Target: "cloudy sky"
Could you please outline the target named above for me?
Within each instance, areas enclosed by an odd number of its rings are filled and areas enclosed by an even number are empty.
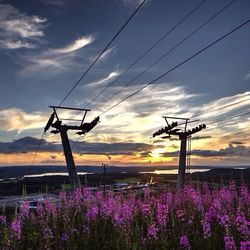
[[[250,23],[208,50],[149,86],[136,95],[99,117],[101,121],[85,138],[80,138],[73,133],[69,134],[73,147],[76,164],[99,164],[103,162],[118,165],[176,165],[178,161],[179,140],[174,137],[168,139],[150,138],[155,131],[166,125],[163,115],[183,117],[200,120],[189,124],[191,128],[203,123],[207,124],[207,129],[193,136],[192,145],[192,165],[248,165],[250,161],[250,56],[249,48],[250,35]],[[51,113],[48,105],[58,105],[91,63],[138,6],[140,0],[42,0],[14,1],[0,0],[0,61],[1,65],[0,84],[0,165],[18,165],[31,164],[44,127]],[[62,105],[83,108],[87,107],[92,110],[86,118],[87,122],[138,89],[250,18],[250,0],[206,0],[176,28],[127,72],[122,73],[147,50],[167,33],[199,4],[202,0],[148,0]],[[48,132],[44,137],[35,164],[65,164],[59,135],[53,135]],[[80,114],[62,111],[60,116],[80,119]],[[108,86],[107,90],[95,100],[92,99]],[[154,62],[166,54],[160,61],[148,69]]]

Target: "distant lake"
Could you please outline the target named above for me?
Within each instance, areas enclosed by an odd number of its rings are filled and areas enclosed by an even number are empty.
[[[140,172],[138,173],[145,174],[178,174],[178,169],[171,169],[167,170],[162,170],[146,171]],[[190,169],[189,173],[190,171],[190,173],[199,172],[205,172],[211,170],[207,168],[198,168],[196,169]]]
[[[66,172],[46,172],[48,173],[37,174],[25,175],[22,177],[27,178],[41,177],[50,176],[66,176],[70,175]],[[78,172],[78,176],[79,175],[94,174],[93,173],[85,172]]]

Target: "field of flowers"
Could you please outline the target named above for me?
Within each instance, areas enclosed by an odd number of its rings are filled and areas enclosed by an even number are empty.
[[[187,186],[179,193],[163,191],[153,195],[147,188],[142,195],[130,194],[125,195],[109,193],[105,196],[100,192],[92,193],[86,188],[75,190],[70,197],[62,192],[57,203],[52,203],[48,200],[44,204],[40,204],[35,210],[30,210],[28,204],[23,204],[20,211],[9,217],[2,211],[0,217],[0,249],[120,249],[223,249],[250,249],[250,195],[247,187],[243,185],[238,189],[232,182],[228,187],[223,187],[216,190],[209,190],[206,184],[198,188]]]

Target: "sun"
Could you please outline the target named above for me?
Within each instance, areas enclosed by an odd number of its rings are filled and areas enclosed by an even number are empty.
[[[155,159],[160,158],[161,158],[161,154],[165,152],[165,149],[163,148],[158,148],[154,149],[151,153],[151,157]]]

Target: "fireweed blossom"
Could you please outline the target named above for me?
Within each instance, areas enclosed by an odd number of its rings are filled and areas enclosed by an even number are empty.
[[[0,249],[97,249],[101,246],[106,249],[130,249],[134,245],[137,250],[152,249],[175,249],[200,249],[199,243],[209,249],[236,249],[249,250],[250,228],[250,198],[248,189],[244,186],[237,190],[232,182],[229,186],[210,190],[205,186],[194,188],[187,185],[184,191],[178,193],[167,191],[151,192],[148,188],[143,195],[134,192],[123,194],[115,194],[110,192],[105,196],[99,192],[95,193],[85,188],[78,189],[72,194],[61,193],[58,200],[54,202],[47,200],[37,206],[36,210],[29,210],[25,202],[18,213],[14,215],[8,215],[7,220],[4,211],[0,211]]]
[[[240,242],[240,250],[249,250],[250,248],[250,241],[244,241]]]
[[[55,216],[56,214],[56,209],[55,204],[54,204],[49,200],[47,199],[46,201],[45,199],[44,208],[46,210],[46,214],[47,213],[51,214]]]
[[[24,202],[21,206],[21,216],[24,218],[28,218],[29,214],[29,206],[28,202]]]
[[[49,226],[45,225],[44,224],[42,231],[43,238],[46,240],[51,239],[53,238],[53,234],[51,228]]]
[[[86,213],[85,216],[88,222],[89,221],[94,220],[97,216],[99,212],[99,210],[97,206],[90,206],[92,207],[88,208]]]
[[[61,237],[61,239],[63,242],[68,240],[69,239],[67,234],[65,233],[63,233]]]
[[[67,200],[66,193],[65,191],[61,191],[59,194],[59,199],[61,203],[64,202],[68,201]]]
[[[153,224],[148,226],[147,231],[147,238],[150,239],[157,239],[157,233],[158,229],[155,224],[155,223]]]
[[[107,218],[111,217],[115,209],[115,200],[113,198],[109,197],[108,199],[103,201],[103,202],[100,203],[100,214],[105,217]]]
[[[220,225],[226,228],[228,228],[230,225],[230,217],[226,214],[222,214],[224,215],[218,215],[218,221]]]
[[[139,209],[141,213],[145,216],[151,215],[150,214],[151,210],[151,206],[150,203],[145,203],[139,202]]]
[[[190,249],[190,247],[188,239],[186,235],[182,235],[180,238],[180,247],[184,248],[185,249]]]
[[[0,224],[1,224],[5,225],[6,223],[6,216],[4,215],[0,215]]]
[[[197,193],[195,189],[189,186],[185,186],[183,190],[184,195],[189,199],[191,198],[191,199],[194,203],[198,211],[202,211],[203,209],[202,203],[201,200],[201,196]]]
[[[240,209],[240,208],[237,209],[236,220],[235,219],[238,232],[245,238],[248,238],[250,235],[249,227],[249,223],[246,219],[246,218],[244,214]]]
[[[157,224],[163,227],[166,226],[168,215],[168,208],[167,204],[163,204],[158,200],[157,199],[156,206],[156,218]]]
[[[185,213],[183,209],[178,209],[176,212],[177,218],[181,221],[185,221]]]
[[[233,237],[229,236],[224,236],[225,250],[236,250],[235,242],[234,241]]]
[[[13,236],[19,240],[21,239],[21,219],[19,216],[18,218],[12,221],[11,224],[11,230],[13,234]]]
[[[207,239],[211,237],[211,226],[209,221],[210,221],[209,215],[210,214],[206,213],[203,220],[201,220],[201,223],[203,231],[203,235],[204,239]]]

